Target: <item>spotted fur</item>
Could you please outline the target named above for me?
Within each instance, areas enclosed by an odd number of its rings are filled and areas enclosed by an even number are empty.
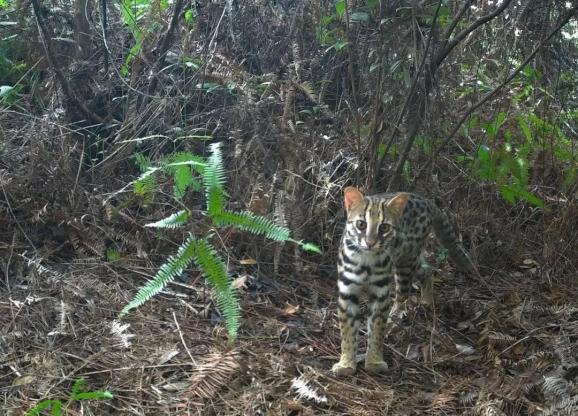
[[[420,284],[425,303],[432,303],[431,279],[422,266],[422,252],[427,237],[433,229],[438,239],[447,250],[453,261],[464,271],[473,271],[475,267],[458,240],[456,232],[447,215],[433,202],[415,194],[403,193],[364,196],[357,188],[347,187],[344,194],[344,202],[347,213],[347,220],[338,257],[338,314],[341,332],[341,360],[333,366],[333,372],[339,376],[352,375],[356,370],[357,334],[360,326],[360,297],[366,295],[368,299],[368,338],[365,365],[366,370],[373,373],[383,372],[387,367],[383,357],[383,339],[388,317],[405,305],[414,277]]]

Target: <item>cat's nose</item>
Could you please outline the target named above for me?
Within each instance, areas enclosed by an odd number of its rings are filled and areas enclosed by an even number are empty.
[[[366,240],[367,246],[371,248],[372,247],[376,245],[377,241],[378,240]]]

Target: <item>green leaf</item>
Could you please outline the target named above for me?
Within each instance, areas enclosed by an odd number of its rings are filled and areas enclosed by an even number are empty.
[[[531,143],[533,138],[533,135],[527,122],[524,118],[520,117],[518,120],[518,123],[523,133],[527,143]]]
[[[346,9],[346,5],[345,0],[338,0],[335,5],[335,8],[337,16],[342,17],[344,14]]]
[[[214,222],[217,227],[224,226],[230,226],[256,234],[260,234],[264,235],[268,238],[277,241],[287,241],[290,237],[290,231],[285,227],[280,226],[274,223],[270,220],[264,217],[256,215],[250,212],[238,212],[222,211],[212,216]]]
[[[204,170],[204,165],[203,158],[188,152],[180,152],[173,155],[168,159],[172,162],[164,165],[164,169],[173,175],[174,183],[174,197],[179,200],[183,198],[190,186],[191,187],[196,190],[200,190],[200,184],[198,180],[193,177],[192,168],[201,174]]]
[[[240,324],[240,308],[236,290],[232,286],[226,267],[211,245],[206,240],[197,240],[194,245],[194,262],[212,287],[218,308],[223,315],[229,336],[231,342],[235,340]]]
[[[406,160],[404,163],[403,168],[403,173],[402,171],[403,176],[407,182],[411,182],[410,171],[410,165],[409,161]]]
[[[500,187],[500,193],[505,200],[512,204],[514,204],[516,199],[516,191],[509,185],[504,185]]]
[[[196,14],[194,10],[193,9],[189,9],[185,11],[184,18],[185,22],[190,25],[194,24],[196,20]]]
[[[478,159],[486,162],[490,162],[491,158],[491,155],[489,147],[485,145],[481,145],[478,149]]]
[[[90,391],[88,392],[80,392],[72,395],[71,399],[76,401],[87,400],[102,400],[111,399],[115,397],[111,392],[107,391]]]
[[[170,256],[151,280],[144,285],[137,293],[133,299],[123,308],[119,315],[119,319],[125,316],[131,310],[140,306],[157,294],[171,281],[177,276],[182,274],[183,270],[190,265],[195,254],[196,244],[196,240],[190,233],[189,236],[179,248],[175,256]]]
[[[25,416],[38,416],[44,410],[50,408],[52,416],[61,416],[62,412],[62,404],[60,400],[43,400],[33,408],[26,412]]]
[[[320,248],[315,244],[310,242],[300,241],[298,243],[301,248],[305,251],[314,252],[320,254],[322,254],[322,252]]]
[[[218,214],[224,210],[226,193],[224,189],[225,176],[221,152],[220,143],[215,143],[210,145],[211,154],[206,165],[203,176],[203,184],[207,201],[207,210],[210,217]]]
[[[85,379],[83,378],[78,378],[74,383],[71,390],[72,394],[72,395],[80,393],[83,389],[85,385]]]
[[[339,39],[331,46],[331,47],[326,50],[328,51],[333,48],[334,49],[338,52],[339,52],[345,48],[349,43],[349,42]]]
[[[106,249],[106,258],[108,262],[114,262],[119,260],[120,258],[120,254],[118,250],[112,247],[110,247]]]
[[[519,189],[517,193],[518,198],[519,198],[537,207],[544,207],[544,201],[540,198],[534,194],[528,191],[521,189]]]
[[[172,229],[180,227],[186,223],[190,216],[190,212],[186,210],[182,210],[173,214],[166,218],[160,220],[153,223],[146,224],[145,227],[160,228],[167,228]]]

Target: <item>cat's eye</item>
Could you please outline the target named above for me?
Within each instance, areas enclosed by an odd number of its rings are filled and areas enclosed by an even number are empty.
[[[379,227],[379,231],[381,234],[385,234],[391,231],[391,225],[386,223],[382,223]]]
[[[356,223],[356,227],[360,230],[365,230],[367,226],[367,223],[365,221],[361,220],[357,220]]]

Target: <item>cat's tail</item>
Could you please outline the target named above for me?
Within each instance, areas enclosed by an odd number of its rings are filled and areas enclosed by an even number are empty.
[[[433,226],[436,237],[447,250],[450,258],[462,272],[472,272],[477,273],[477,269],[458,237],[457,228],[450,219],[449,214],[436,205],[433,206]]]

